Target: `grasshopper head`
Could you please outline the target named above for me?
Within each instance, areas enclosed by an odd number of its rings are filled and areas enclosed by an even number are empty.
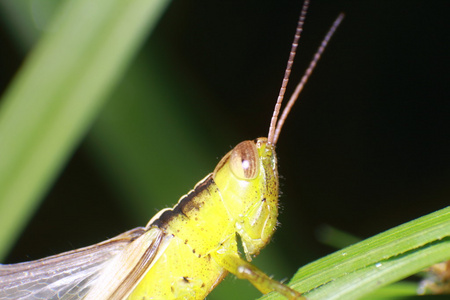
[[[254,141],[245,141],[240,143],[223,158],[214,171],[213,178],[219,189],[227,212],[235,227],[237,233],[240,237],[247,260],[251,260],[251,255],[256,255],[269,241],[276,228],[278,212],[278,192],[279,188],[276,157],[273,145],[267,142],[267,138],[259,138]]]

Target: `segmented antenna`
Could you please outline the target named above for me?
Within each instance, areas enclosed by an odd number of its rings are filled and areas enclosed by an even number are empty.
[[[304,22],[309,5],[309,0],[305,0],[302,7],[300,15],[298,21],[296,31],[285,71],[284,77],[282,83],[272,117],[271,119],[268,136],[268,144],[272,143],[275,144],[274,139],[275,131],[277,124],[278,117],[281,107],[281,106],[289,79],[296,52],[298,46],[298,42],[300,38],[303,28]]]
[[[280,134],[283,125],[288,115],[307,81],[312,73],[327,45],[329,41],[344,18],[344,14],[342,12],[336,19],[325,36],[315,54],[299,83],[284,109],[279,120],[277,120],[283,98],[293,62],[291,61],[295,56],[295,51],[297,47],[298,39],[294,37],[294,42],[291,49],[291,52],[283,81],[283,85],[280,91],[271,121],[268,138],[268,143],[276,144]],[[296,37],[299,28],[297,27]],[[303,14],[303,10],[302,8],[301,17]],[[304,15],[303,20],[304,22]],[[299,24],[300,26],[300,19]]]

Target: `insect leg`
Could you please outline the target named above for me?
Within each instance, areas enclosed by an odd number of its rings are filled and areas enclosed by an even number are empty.
[[[244,260],[237,255],[233,254],[223,254],[218,256],[218,263],[229,272],[233,274],[237,277],[241,279],[245,279],[249,281],[259,290],[264,294],[275,291],[289,299],[304,300],[307,298],[302,297],[300,293],[277,281],[271,278],[263,272],[248,262]]]

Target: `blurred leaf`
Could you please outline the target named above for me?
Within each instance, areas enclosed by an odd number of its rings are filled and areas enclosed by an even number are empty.
[[[90,125],[104,103],[107,92],[112,89],[149,30],[159,18],[167,2],[162,0],[158,1],[140,1],[106,0],[100,1],[78,0],[66,2],[56,15],[49,30],[29,56],[21,70],[4,96],[0,112],[0,143],[2,151],[0,158],[0,217],[2,230],[0,234],[0,257],[4,256],[38,205],[40,199]]]
[[[327,225],[323,225],[318,228],[316,233],[317,239],[323,243],[337,249],[341,249],[356,243],[362,240],[344,231],[338,229],[332,226]]]

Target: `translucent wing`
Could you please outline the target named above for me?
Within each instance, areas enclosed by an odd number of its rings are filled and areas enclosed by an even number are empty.
[[[173,236],[164,234],[159,228],[153,227],[144,233],[126,247],[117,255],[110,262],[104,269],[92,288],[88,293],[84,299],[87,300],[118,300],[126,299],[138,284],[152,266],[159,258],[163,254],[170,243]]]
[[[106,269],[111,269],[111,264],[117,263],[117,258],[123,255],[131,245],[141,237],[147,236],[145,245],[151,245],[150,249],[143,249],[136,255],[146,254],[146,262],[152,261],[161,240],[162,232],[153,230],[148,231],[144,228],[135,228],[116,237],[98,244],[53,256],[35,261],[8,265],[0,265],[0,299],[24,299],[29,300],[44,299],[67,300],[84,299],[89,292],[100,281],[104,281]],[[114,269],[125,269],[127,275],[133,274],[134,266],[115,266]],[[118,289],[122,282],[116,282],[113,288]],[[135,258],[134,260],[138,265],[141,258]],[[138,244],[130,248],[139,248]],[[126,262],[122,258],[119,262]]]

